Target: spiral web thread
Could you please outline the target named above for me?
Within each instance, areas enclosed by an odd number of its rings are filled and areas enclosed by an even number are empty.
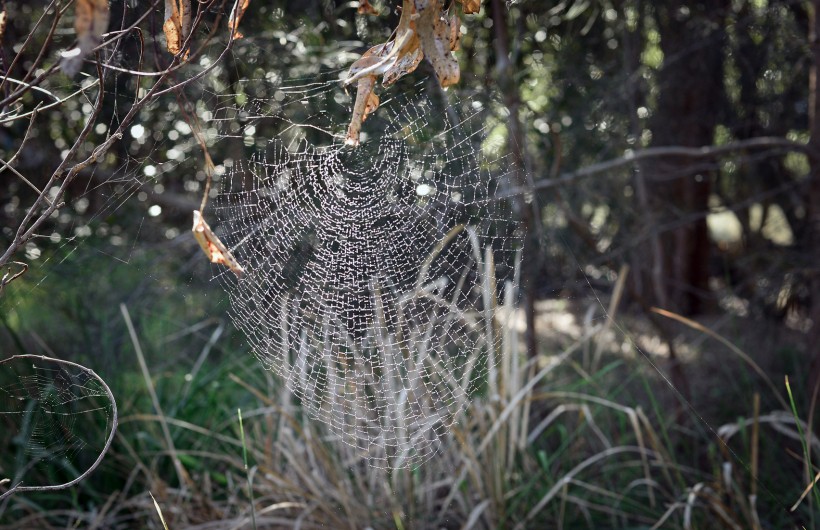
[[[238,281],[223,271],[219,276],[228,283],[234,322],[246,334],[261,364],[278,374],[312,417],[325,423],[374,467],[401,467],[418,464],[431,457],[460,409],[495,376],[499,340],[493,324],[495,299],[512,275],[511,261],[521,244],[506,203],[492,199],[507,175],[492,177],[482,168],[476,145],[481,135],[465,132],[470,123],[444,123],[439,133],[432,133],[425,113],[435,112],[427,99],[381,110],[386,121],[368,120],[370,139],[354,150],[337,145],[318,147],[298,137],[287,144],[273,139],[246,161],[235,161],[214,204],[223,240],[247,271]]]

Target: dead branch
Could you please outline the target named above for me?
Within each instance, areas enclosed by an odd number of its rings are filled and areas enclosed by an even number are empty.
[[[85,170],[101,161],[114,143],[121,139],[139,112],[162,95],[177,92],[211,72],[231,50],[234,39],[229,38],[216,59],[207,67],[192,75],[177,80],[173,74],[191,63],[205,48],[204,42],[190,54],[183,51],[190,49],[197,28],[204,25],[204,13],[219,0],[213,0],[200,4],[190,30],[182,44],[182,51],[174,56],[166,67],[153,72],[142,71],[142,51],[139,56],[137,69],[118,68],[108,64],[99,56],[108,49],[113,55],[125,34],[135,30],[142,36],[141,22],[145,21],[159,2],[154,0],[134,22],[126,27],[123,20],[122,29],[95,49],[96,80],[65,98],[57,98],[46,105],[39,103],[32,110],[24,109],[22,97],[31,90],[46,91],[38,86],[59,70],[59,59],[28,82],[32,69],[21,79],[11,79],[9,72],[19,62],[34,33],[44,22],[55,6],[54,1],[46,9],[0,82],[0,88],[8,83],[20,86],[0,101],[0,109],[15,105],[19,110],[1,117],[2,123],[9,123],[24,118],[29,118],[29,133],[43,110],[59,105],[92,89],[97,90],[90,115],[63,159],[52,172],[45,185],[39,187],[12,166],[30,135],[27,131],[13,156],[7,161],[0,161],[0,171],[8,169],[38,193],[19,224],[10,244],[0,255],[0,267],[7,265],[21,248],[36,235],[38,230],[63,204],[62,199],[71,183]],[[108,70],[123,72],[137,77],[135,99],[130,109],[107,138],[88,153],[84,145],[102,109],[106,78]],[[46,37],[46,45],[37,54],[37,62],[49,56],[46,50],[50,44],[62,12],[57,10]],[[145,94],[140,98],[140,81],[144,78],[152,78],[152,84]],[[206,42],[211,40],[217,31],[218,23],[209,29]],[[236,13],[239,0],[234,0],[232,13]],[[15,275],[8,278],[6,283],[20,276]]]
[[[647,148],[628,152],[620,157],[588,166],[573,172],[566,172],[557,177],[539,180],[531,187],[523,186],[508,189],[497,198],[505,198],[512,197],[537,190],[541,190],[569,184],[581,179],[627,166],[646,159],[668,157],[702,158],[706,159],[744,151],[758,151],[763,149],[801,152],[808,155],[812,154],[812,148],[807,144],[778,137],[760,137],[714,146],[706,146],[694,148],[676,146]]]

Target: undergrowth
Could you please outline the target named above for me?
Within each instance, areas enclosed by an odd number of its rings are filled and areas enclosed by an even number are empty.
[[[498,379],[470,402],[433,458],[415,468],[372,468],[358,452],[305,415],[297,399],[255,361],[228,323],[207,316],[200,305],[163,306],[164,299],[112,300],[125,305],[119,318],[112,317],[112,306],[98,305],[86,308],[120,332],[116,340],[100,327],[88,341],[107,340],[121,362],[105,374],[120,402],[121,426],[105,464],[80,486],[69,491],[14,496],[0,503],[0,528],[199,528],[369,528],[378,529],[523,528],[744,529],[820,527],[820,489],[808,487],[817,473],[820,448],[815,420],[817,398],[773,380],[774,390],[760,380],[737,353],[723,350],[723,363],[747,383],[736,385],[712,381],[721,403],[710,405],[697,394],[687,400],[671,390],[649,361],[665,372],[667,366],[631,348],[610,347],[632,339],[609,318],[585,319],[581,335],[562,350],[545,351],[528,361],[510,321],[509,302],[496,309],[495,325],[501,339]],[[26,324],[36,309],[19,303],[4,339],[10,347],[61,352],[59,337],[43,333],[34,340]],[[701,411],[714,408],[734,416],[730,422],[702,415]],[[81,328],[87,319],[72,322],[55,313],[48,318]],[[721,344],[703,341],[700,348],[724,348]],[[139,369],[136,356],[143,355],[147,374]],[[133,320],[133,335],[126,330],[128,318]]]

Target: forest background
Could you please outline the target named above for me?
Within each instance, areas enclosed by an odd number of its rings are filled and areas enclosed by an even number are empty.
[[[482,1],[479,13],[460,16],[460,81],[443,92],[428,61],[380,95],[424,92],[444,110],[428,113],[431,123],[448,108],[479,123],[482,136],[505,147],[492,155],[512,168],[525,240],[518,322],[521,358],[534,360],[498,402],[477,399],[454,428],[453,442],[423,468],[388,471],[356,467],[319,426],[304,422],[273,376],[261,370],[227,316],[227,299],[187,227],[205,188],[208,153],[219,177],[256,145],[320,111],[345,129],[356,92],[338,85],[310,94],[309,104],[280,110],[283,119],[258,122],[241,111],[285,98],[311,80],[338,77],[368,48],[387,39],[401,16],[392,1],[372,1],[378,15],[356,12],[361,3],[325,0],[199,3],[193,31],[176,55],[168,52],[165,3],[112,1],[107,45],[90,54],[74,78],[61,73],[59,53],[75,41],[72,2],[5,2],[2,6],[0,249],[4,271],[0,304],[0,355],[45,354],[90,366],[106,380],[119,400],[121,429],[100,469],[70,491],[14,495],[0,501],[0,521],[8,527],[160,528],[162,523],[147,491],[152,491],[170,528],[306,527],[395,528],[819,528],[817,406],[820,377],[820,133],[818,3],[802,1]],[[17,237],[34,202],[38,215],[57,203],[27,239]],[[560,366],[528,387],[536,366],[558,357]],[[238,5],[246,5],[236,36],[228,24]],[[235,409],[250,411],[243,439]],[[0,442],[14,445],[8,430]]]

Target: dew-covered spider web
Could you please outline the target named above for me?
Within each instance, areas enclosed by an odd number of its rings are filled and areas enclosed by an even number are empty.
[[[281,37],[284,69],[267,70],[254,58],[272,50],[269,36],[241,39],[236,57],[150,107],[135,120],[105,164],[94,165],[66,198],[67,207],[25,246],[35,276],[16,301],[0,300],[0,310],[41,306],[34,294],[49,305],[74,284],[101,317],[80,322],[85,329],[106,331],[114,320],[104,313],[125,301],[151,305],[182,277],[188,282],[159,304],[171,307],[154,319],[175,328],[156,350],[171,363],[189,358],[192,348],[176,338],[192,336],[202,323],[191,326],[173,313],[182,299],[200,315],[211,310],[200,290],[205,260],[187,229],[204,187],[207,154],[215,163],[214,183],[203,213],[244,271],[239,278],[220,265],[212,268],[230,298],[232,320],[254,350],[260,368],[276,374],[284,394],[296,396],[299,407],[283,399],[275,410],[295,421],[318,421],[357,452],[341,459],[353,468],[363,461],[382,469],[415,466],[434,456],[440,447],[462,447],[464,432],[479,432],[486,421],[466,405],[483,399],[506,408],[484,408],[501,422],[518,397],[531,394],[498,392],[499,386],[528,377],[512,344],[523,321],[499,322],[515,312],[522,234],[515,220],[529,207],[549,228],[527,252],[570,258],[534,283],[566,299],[562,286],[574,281],[579,287],[565,291],[591,293],[594,299],[583,326],[593,331],[595,314],[609,315],[594,291],[615,281],[614,270],[600,285],[591,283],[610,267],[583,267],[561,235],[567,219],[552,203],[539,207],[537,194],[513,177],[510,160],[493,153],[510,150],[502,108],[490,92],[465,83],[445,93],[420,74],[379,91],[382,103],[364,124],[358,149],[342,145],[354,97],[339,84],[357,54],[340,47],[331,54],[289,54]],[[117,422],[113,399],[102,383],[80,367],[19,356],[0,362],[0,499],[10,492],[76,485],[102,458]],[[233,397],[200,385],[196,374],[223,328],[221,322],[195,363],[172,409],[181,416],[190,389],[204,389],[226,403]],[[60,350],[95,348],[95,365],[108,362],[118,371],[123,359],[119,342],[65,340]],[[587,187],[578,194],[599,197],[631,183],[631,170],[586,183],[567,179],[563,184]],[[565,407],[559,406],[527,433],[528,409],[520,436],[534,442]],[[98,272],[102,262],[134,283],[89,281],[88,271]],[[628,248],[633,224],[625,223],[617,232],[629,240],[600,239],[613,249]],[[98,141],[115,128],[125,109],[95,126]],[[688,402],[648,355],[634,346],[683,401]],[[87,273],[74,283],[63,271],[72,266]],[[447,463],[460,461],[466,452],[450,452]],[[49,275],[60,278],[53,293],[47,289]],[[494,438],[488,434],[476,447],[480,453]],[[530,393],[540,381],[535,375],[526,382]],[[698,420],[718,439],[718,433],[697,413]],[[582,365],[595,366],[602,348],[597,345],[593,360]],[[450,429],[457,420],[466,426],[459,434]],[[586,329],[577,344],[589,344]],[[540,355],[525,366],[538,367]],[[116,91],[111,97],[130,103]]]
[[[375,467],[416,465],[432,456],[455,416],[475,394],[482,394],[495,375],[499,344],[493,308],[505,289],[513,290],[514,264],[521,242],[509,201],[496,199],[500,189],[511,184],[503,160],[485,161],[480,154],[484,131],[469,120],[446,119],[432,99],[424,96],[415,101],[387,104],[365,123],[363,142],[358,148],[345,147],[337,137],[324,135],[324,144],[312,142],[308,134],[287,134],[256,143],[253,154],[226,171],[213,204],[222,239],[246,272],[237,280],[225,269],[219,275],[229,290],[234,324],[245,333],[261,363],[278,375],[312,417],[324,423]],[[338,130],[345,123],[316,126],[316,130]],[[487,167],[496,164],[492,178]]]
[[[274,372],[312,418],[321,421],[374,466],[411,466],[432,457],[456,415],[472,398],[487,396],[500,354],[500,334],[493,309],[503,297],[516,298],[516,264],[523,246],[511,200],[497,197],[513,185],[508,159],[499,156],[504,139],[488,140],[487,107],[441,92],[434,79],[404,80],[381,94],[381,107],[365,121],[358,149],[342,145],[354,97],[339,84],[353,55],[347,53],[315,65],[294,66],[285,74],[270,72],[224,84],[222,68],[192,84],[169,109],[151,108],[176,120],[167,130],[150,130],[137,119],[122,142],[126,156],[112,158],[113,169],[96,171],[68,200],[73,211],[56,219],[62,231],[38,234],[25,250],[36,261],[43,248],[56,250],[31,268],[43,274],[25,292],[36,292],[53,267],[95,259],[139,272],[143,278],[140,289],[158,290],[153,267],[177,267],[182,246],[193,243],[186,225],[173,220],[202,191],[204,154],[196,137],[200,132],[217,166],[209,201],[203,213],[246,272],[239,280],[225,269],[214,267],[230,298],[233,322],[246,336],[262,366]],[[105,442],[107,430],[69,426],[86,449]],[[167,240],[174,250],[148,262],[142,241]],[[30,483],[36,469],[61,469],[59,452],[49,461],[33,462],[23,482]],[[183,271],[202,265],[204,256],[192,253]],[[15,467],[3,466],[8,478],[17,482]],[[153,223],[156,217],[166,223],[162,233]],[[97,425],[108,426],[109,417],[102,414]],[[16,424],[11,432],[22,432],[28,424]],[[37,436],[27,444],[37,452]],[[21,305],[20,298],[3,304]]]
[[[15,491],[60,489],[77,483],[98,465],[110,443],[116,426],[116,404],[110,391],[103,381],[92,371],[74,363],[32,355],[20,355],[0,360],[0,448],[0,499]]]

